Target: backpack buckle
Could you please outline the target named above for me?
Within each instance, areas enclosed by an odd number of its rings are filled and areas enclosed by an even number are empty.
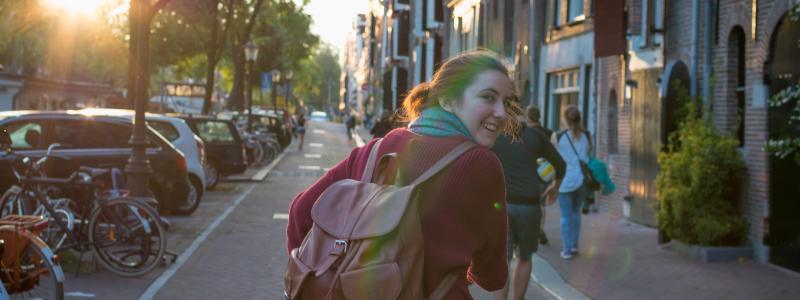
[[[336,240],[334,244],[334,248],[332,252],[332,254],[340,255],[346,253],[348,249],[349,245],[348,241],[339,239],[341,240]]]

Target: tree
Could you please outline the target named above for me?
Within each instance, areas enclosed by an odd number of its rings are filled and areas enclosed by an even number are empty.
[[[296,77],[296,83],[293,88],[293,93],[298,97],[305,100],[306,104],[325,110],[326,107],[332,103],[338,103],[339,78],[341,71],[336,52],[328,45],[324,44],[316,50],[314,56],[302,60],[297,73]]]
[[[229,48],[233,64],[234,76],[233,88],[231,92],[231,98],[228,104],[228,108],[235,110],[241,110],[244,106],[243,98],[244,92],[245,59],[243,46],[251,39],[251,34],[258,18],[260,12],[262,8],[263,0],[257,0],[251,9],[249,6],[250,2],[241,0],[231,0],[229,9],[233,9],[233,14],[230,20],[230,25],[234,33],[231,37]]]

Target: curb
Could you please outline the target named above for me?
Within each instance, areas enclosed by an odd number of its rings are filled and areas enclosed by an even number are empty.
[[[532,261],[532,275],[531,277],[533,281],[554,297],[560,300],[585,300],[592,299],[572,286],[563,279],[558,271],[553,268],[552,265],[543,258],[537,254],[534,254]]]

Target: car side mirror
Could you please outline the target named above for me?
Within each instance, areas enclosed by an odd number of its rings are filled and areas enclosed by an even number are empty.
[[[10,135],[7,130],[3,128],[0,132],[0,149],[3,151],[9,152],[11,149],[12,142],[10,136]]]

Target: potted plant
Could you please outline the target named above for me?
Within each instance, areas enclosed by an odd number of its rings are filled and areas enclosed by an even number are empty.
[[[745,164],[738,149],[738,141],[733,137],[719,134],[714,128],[709,118],[704,118],[698,105],[699,101],[689,99],[677,103],[686,103],[684,108],[685,118],[680,124],[678,129],[669,139],[666,149],[659,154],[658,160],[660,172],[656,180],[659,203],[657,218],[660,227],[670,238],[679,242],[674,244],[692,256],[708,261],[720,261],[737,259],[743,256],[752,258],[752,248],[740,247],[744,242],[747,230],[747,223],[740,213],[738,202],[745,170]],[[682,97],[689,98],[684,91]]]

